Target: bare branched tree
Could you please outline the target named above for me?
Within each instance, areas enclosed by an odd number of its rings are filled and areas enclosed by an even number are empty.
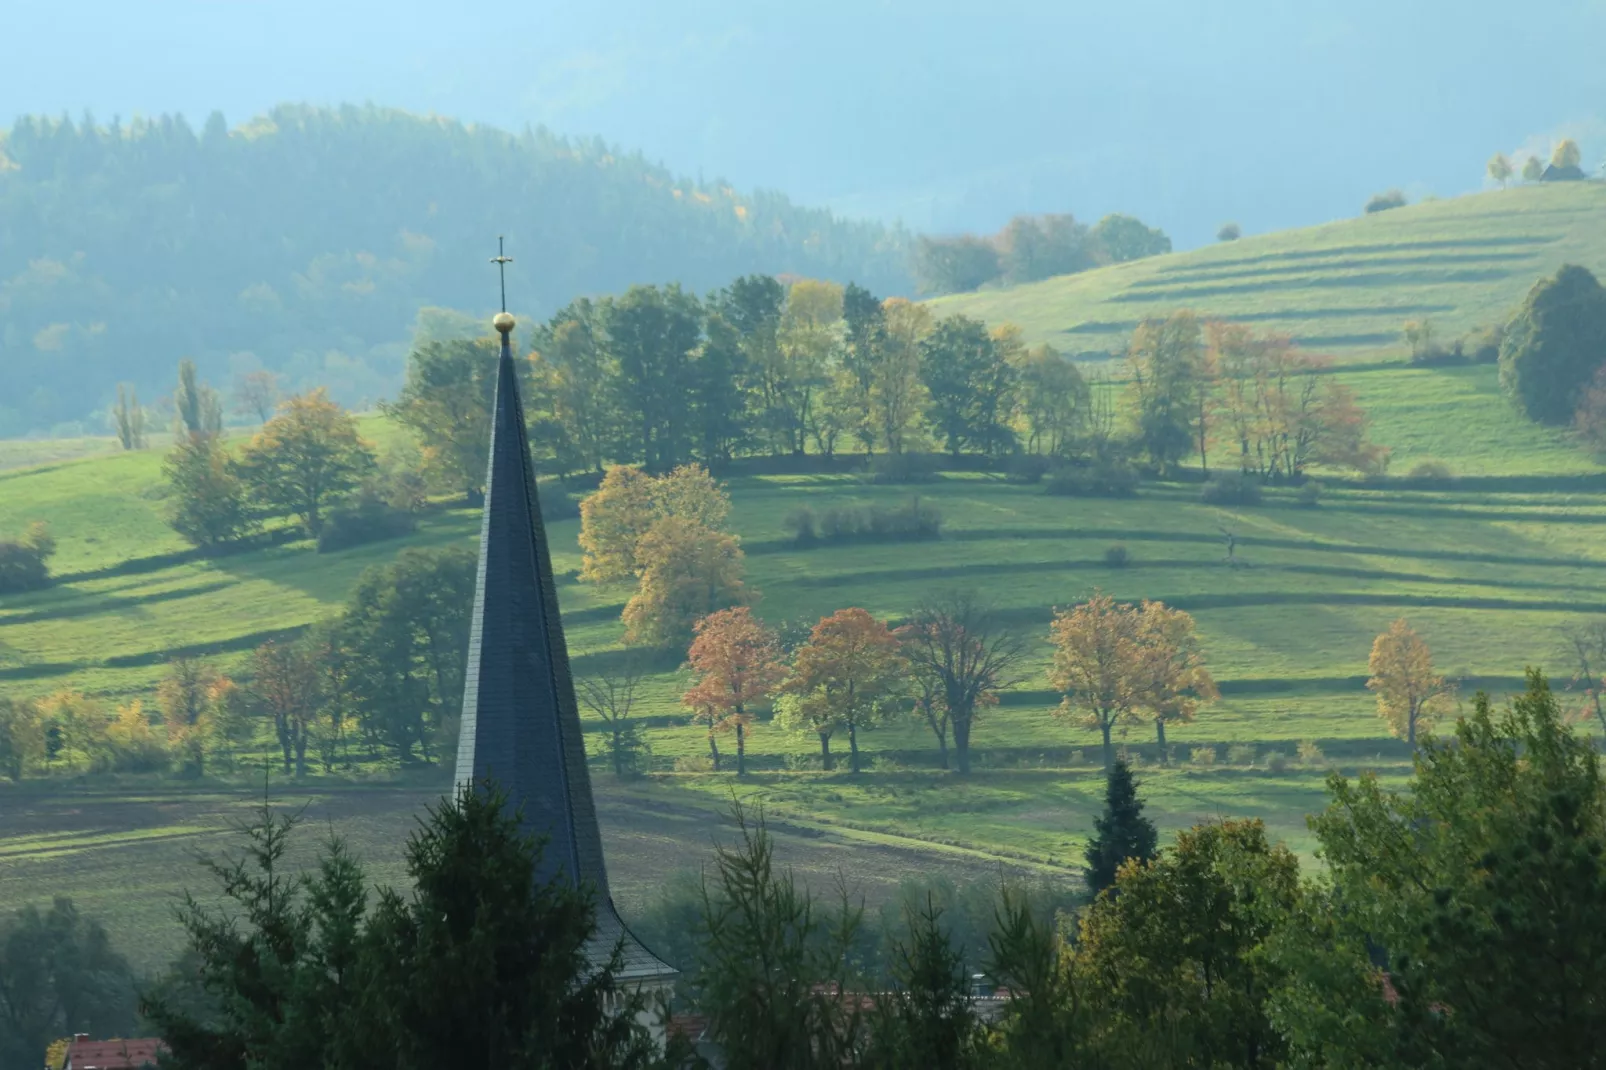
[[[1606,671],[1606,619],[1598,619],[1568,630],[1564,634],[1574,660],[1573,686],[1583,691],[1591,709],[1606,732],[1606,701],[1602,694],[1603,682],[1602,673]]]
[[[632,718],[633,711],[639,699],[640,688],[645,675],[643,658],[635,652],[628,651],[615,665],[577,680],[576,695],[585,707],[605,722],[609,731],[608,741],[609,757],[616,775],[623,777],[634,771],[635,756],[641,747],[640,733]]]
[[[998,703],[998,694],[1021,681],[1020,667],[1027,653],[1024,637],[1006,628],[995,612],[970,592],[949,592],[923,603],[900,632],[905,652],[917,677],[927,677],[934,684],[948,715],[959,772],[967,775],[970,770],[969,746],[974,722],[981,710]]]

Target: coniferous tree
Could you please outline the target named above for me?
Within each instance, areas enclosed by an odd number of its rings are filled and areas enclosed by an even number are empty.
[[[925,905],[917,910],[905,908],[907,939],[894,941],[892,965],[894,990],[878,998],[871,1016],[865,1066],[888,1070],[955,1070],[980,1065],[982,1029],[980,1018],[970,999],[970,986],[962,952],[954,947],[950,930],[942,923],[943,911],[928,893]]]
[[[1130,768],[1125,761],[1117,759],[1109,771],[1104,812],[1095,821],[1095,835],[1086,848],[1085,856],[1088,864],[1086,880],[1090,894],[1096,895],[1114,885],[1118,867],[1129,858],[1145,862],[1156,856],[1157,834],[1154,824],[1142,814],[1143,805],[1137,794]]]

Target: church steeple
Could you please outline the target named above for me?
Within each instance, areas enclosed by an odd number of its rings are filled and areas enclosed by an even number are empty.
[[[504,310],[493,321],[501,339],[482,523],[478,569],[456,771],[459,785],[493,779],[507,794],[511,805],[521,808],[526,829],[546,842],[536,878],[546,881],[558,874],[596,890],[598,931],[589,954],[600,965],[623,938],[625,980],[652,980],[670,977],[676,972],[647,951],[621,923],[611,900],[574,689],[559,612],[547,537],[540,512],[510,338],[515,319]]]

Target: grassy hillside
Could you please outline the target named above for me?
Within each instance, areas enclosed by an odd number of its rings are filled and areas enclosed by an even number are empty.
[[[1223,699],[1168,735],[1182,753],[1208,749],[1217,762],[1158,767],[1147,752],[1140,773],[1151,812],[1166,831],[1217,815],[1256,815],[1299,851],[1310,850],[1303,815],[1321,806],[1326,768],[1404,776],[1409,754],[1386,734],[1363,684],[1371,638],[1404,614],[1465,689],[1514,687],[1525,664],[1545,665],[1565,680],[1560,629],[1606,612],[1606,473],[1565,434],[1526,423],[1500,395],[1493,366],[1420,369],[1373,361],[1339,372],[1371,414],[1373,439],[1393,448],[1395,473],[1433,457],[1458,478],[1432,487],[1330,482],[1314,509],[1275,489],[1259,508],[1206,507],[1191,484],[1145,484],[1130,501],[1062,499],[988,475],[954,475],[920,489],[869,487],[848,476],[741,477],[728,482],[761,614],[772,621],[814,617],[853,604],[896,618],[926,595],[957,585],[977,587],[1037,643],[1029,677],[976,727],[977,771],[967,781],[938,772],[930,733],[904,722],[862,736],[871,767],[860,777],[818,770],[815,742],[760,723],[749,736],[754,773],[745,783],[697,769],[707,744],[677,704],[683,680],[670,670],[653,677],[644,714],[658,772],[646,782],[620,783],[597,767],[610,853],[629,910],[676,868],[701,862],[733,790],[765,805],[804,872],[821,881],[841,862],[880,895],[900,873],[941,870],[962,878],[995,874],[1000,864],[1072,879],[1102,788],[1095,732],[1059,721],[1045,676],[1051,613],[1100,587],[1122,598],[1154,597],[1192,611]],[[336,611],[359,572],[410,544],[473,544],[477,514],[448,507],[429,512],[413,539],[320,556],[305,542],[218,560],[195,559],[164,524],[159,452],[111,453],[91,441],[0,444],[0,534],[44,518],[60,539],[57,587],[0,601],[0,694],[28,696],[72,686],[116,698],[149,691],[174,652],[205,653],[231,669],[254,645]],[[27,816],[0,828],[0,908],[46,889],[80,896],[153,965],[175,948],[166,897],[197,878],[179,859],[191,846],[216,847],[250,793],[225,787],[61,782],[0,787],[0,810]],[[1567,214],[1504,281],[1463,281],[1435,301],[1454,307],[1436,319],[1446,331],[1490,319],[1555,260],[1588,259],[1580,205],[1606,206],[1600,189],[1530,190],[1406,210],[1310,232],[1323,264],[1362,242],[1327,232],[1359,227],[1399,236],[1442,212],[1438,234],[1455,232],[1454,213],[1522,205],[1525,220]],[[398,783],[392,774],[364,786],[319,779],[286,790],[348,834],[384,877],[399,873],[399,833],[440,784]],[[901,501],[914,491],[946,516],[944,539],[928,544],[798,548],[782,538],[781,519],[796,507]],[[576,521],[550,525],[560,598],[578,673],[594,670],[619,649],[625,588],[579,584]],[[1120,279],[1163,278],[1190,258],[1174,257],[962,301],[1009,302],[1035,291],[1047,310],[975,309],[991,317],[1012,316],[1064,347],[1048,297]],[[1261,255],[1287,269],[1301,250],[1271,237],[1192,255],[1199,260]],[[1355,306],[1392,296],[1390,331],[1407,297],[1371,283],[1330,287]],[[1223,527],[1237,534],[1241,568],[1223,564]],[[1118,543],[1131,555],[1126,568],[1108,567],[1104,551]],[[385,441],[398,430],[372,418],[364,432]],[[1300,741],[1316,742],[1324,756],[1293,760]],[[1148,744],[1153,730],[1136,727],[1125,742]]]
[[[1372,359],[1398,349],[1402,323],[1427,318],[1443,337],[1502,320],[1538,278],[1569,262],[1606,271],[1606,183],[1525,186],[1411,206],[1309,228],[1289,230],[1016,287],[942,298],[935,303],[941,310],[1020,324],[1034,342],[1047,342],[1068,353],[1118,352],[1137,322],[1181,308],[1292,335],[1308,348],[1348,359]]]

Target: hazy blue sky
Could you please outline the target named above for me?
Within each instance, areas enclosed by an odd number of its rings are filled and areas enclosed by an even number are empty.
[[[8,5],[0,51],[0,124],[23,112],[122,114],[182,111],[198,124],[215,107],[236,124],[277,101],[374,102],[515,127],[534,122],[639,149],[681,171],[781,189],[799,199],[941,229],[994,227],[1015,211],[1132,212],[1164,227],[1184,245],[1205,241],[1228,218],[1254,231],[1351,215],[1372,191],[1392,186],[1447,195],[1478,187],[1486,157],[1570,132],[1582,135],[1590,167],[1606,155],[1606,0],[1430,0],[1128,0],[1101,4],[866,0],[765,3],[736,0],[454,4],[394,1],[20,0]]]

